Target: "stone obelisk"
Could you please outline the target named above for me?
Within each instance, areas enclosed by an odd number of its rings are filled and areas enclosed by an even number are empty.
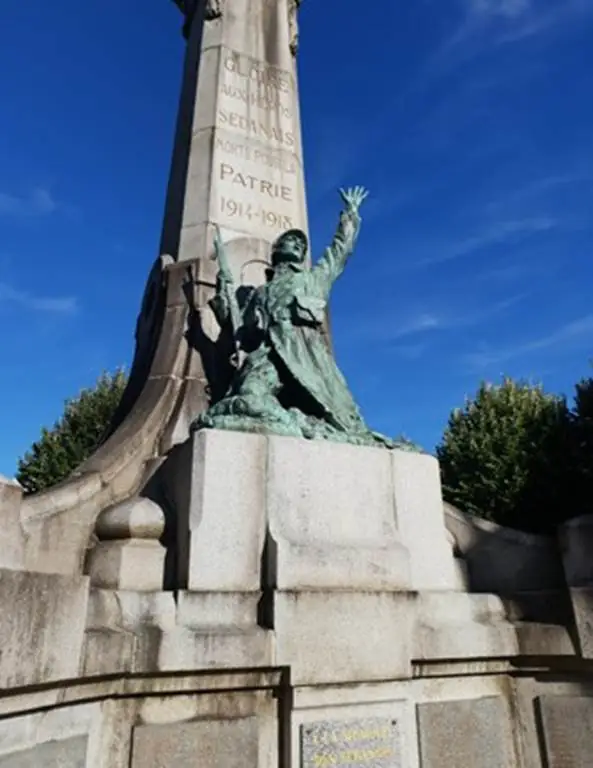
[[[30,522],[31,534],[19,544],[22,562],[34,562],[37,569],[73,573],[77,572],[100,514],[134,516],[138,499],[151,498],[158,507],[180,506],[182,502],[170,497],[182,486],[175,474],[182,466],[177,451],[187,444],[192,421],[225,386],[229,360],[220,348],[219,329],[207,302],[213,293],[217,266],[212,258],[215,225],[219,225],[236,282],[254,285],[263,282],[271,243],[284,230],[295,227],[307,230],[296,63],[297,13],[301,0],[174,0],[184,15],[183,29],[187,44],[179,109],[159,255],[150,271],[136,327],[136,346],[127,387],[104,442],[67,483],[25,500],[21,512]],[[96,566],[90,568],[91,579],[104,585],[126,583],[121,568],[106,582],[100,551],[113,555],[112,534],[102,523]],[[143,566],[144,585],[162,584],[161,566],[156,562],[151,577]],[[40,552],[37,541],[53,541],[53,549]],[[61,527],[65,520],[74,522],[66,538]],[[154,529],[155,542],[159,535],[161,521]]]
[[[229,256],[237,281],[255,283],[261,281],[265,269],[259,260],[266,260],[270,243],[284,230],[295,227],[307,229],[297,78],[295,65],[297,8],[301,0],[178,0],[184,13],[187,53],[171,174],[169,183],[161,249],[178,261],[201,259],[197,280],[206,287],[212,284],[215,267],[212,258],[214,225],[219,224],[224,241],[229,244]]]

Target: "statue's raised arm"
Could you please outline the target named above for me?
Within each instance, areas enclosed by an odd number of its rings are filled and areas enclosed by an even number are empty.
[[[359,233],[361,224],[360,207],[368,195],[368,191],[361,186],[347,189],[340,189],[340,195],[344,205],[340,215],[338,227],[331,244],[326,250],[324,255],[313,269],[314,274],[323,284],[324,291],[329,292],[333,283],[343,271],[347,261],[354,249]]]

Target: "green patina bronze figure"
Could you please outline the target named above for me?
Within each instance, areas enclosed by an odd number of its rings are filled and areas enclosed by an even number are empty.
[[[220,325],[230,324],[235,343],[237,371],[227,395],[199,416],[193,425],[193,429],[209,428],[277,434],[311,439],[324,439],[361,445],[395,447],[394,442],[372,431],[367,427],[342,375],[328,349],[323,330],[326,308],[333,283],[341,274],[354,248],[361,224],[360,207],[368,193],[360,187],[340,192],[344,205],[333,241],[321,259],[312,268],[307,265],[308,242],[305,233],[299,230],[290,230],[281,235],[272,246],[271,265],[266,284],[254,289],[240,306],[219,231],[215,240],[215,251],[219,266],[215,297],[209,302]]]

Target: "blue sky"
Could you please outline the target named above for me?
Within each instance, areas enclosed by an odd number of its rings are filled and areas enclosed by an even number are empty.
[[[361,183],[371,189],[359,248],[335,292],[332,308],[336,356],[373,427],[391,434],[403,432],[430,449],[438,440],[450,410],[476,389],[481,379],[497,380],[502,373],[542,381],[549,390],[570,393],[577,378],[588,374],[593,342],[593,0],[384,0],[364,6],[357,0],[304,0],[301,17],[300,81],[311,231],[316,253],[320,253],[335,226],[338,204],[335,187]],[[101,371],[130,364],[140,295],[158,246],[183,56],[179,14],[170,0],[80,2],[31,0],[2,5],[0,60],[0,342],[3,388],[0,404],[0,473],[13,474],[18,456],[61,414],[64,399],[94,382]]]

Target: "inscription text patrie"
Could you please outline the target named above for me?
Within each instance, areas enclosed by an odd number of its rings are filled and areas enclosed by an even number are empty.
[[[300,158],[296,155],[297,147],[294,110],[295,86],[292,73],[228,49],[223,51],[223,57],[217,114],[215,148],[219,196],[215,213],[217,219],[231,226],[235,220],[240,220],[251,229],[252,225],[272,230],[291,228],[297,224],[294,220],[294,207],[297,196],[295,186],[300,168]]]

